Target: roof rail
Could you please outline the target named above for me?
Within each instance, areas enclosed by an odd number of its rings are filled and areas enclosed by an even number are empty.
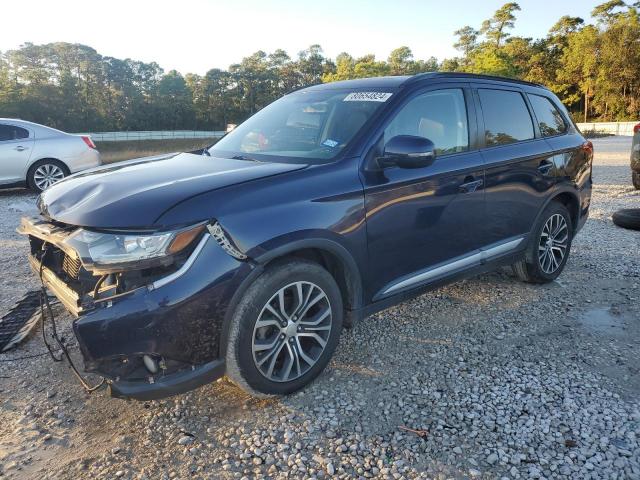
[[[425,73],[417,74],[412,76],[406,80],[405,84],[411,84],[425,79],[434,78],[462,78],[499,81],[522,84],[530,86],[547,88],[544,85],[513,78],[490,75],[461,72],[427,72]]]

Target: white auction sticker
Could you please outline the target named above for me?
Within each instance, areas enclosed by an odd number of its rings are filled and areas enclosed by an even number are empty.
[[[349,94],[345,97],[343,101],[363,101],[384,102],[389,99],[392,93],[384,92],[354,92]]]

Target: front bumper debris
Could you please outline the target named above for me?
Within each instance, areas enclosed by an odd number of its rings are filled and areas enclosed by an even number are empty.
[[[19,232],[29,236],[32,249],[29,261],[33,271],[73,316],[73,329],[83,357],[85,372],[99,375],[105,378],[113,396],[121,398],[152,399],[181,393],[212,381],[224,374],[224,362],[220,357],[220,341],[224,319],[229,300],[241,282],[254,268],[252,264],[231,257],[206,230],[187,257],[171,271],[159,277],[150,277],[149,282],[126,292],[118,292],[116,283],[95,289],[83,287],[83,282],[93,285],[101,278],[81,269],[78,278],[73,278],[73,263],[64,259],[74,253],[63,250],[62,242],[76,227],[54,224],[38,219],[23,219]],[[43,257],[40,250],[54,248],[51,257]]]
[[[163,398],[192,390],[199,387],[212,382],[223,376],[225,372],[225,365],[223,359],[217,359],[203,365],[162,377],[152,383],[136,381],[119,381],[109,383],[110,395],[117,398],[143,400],[154,400]]]

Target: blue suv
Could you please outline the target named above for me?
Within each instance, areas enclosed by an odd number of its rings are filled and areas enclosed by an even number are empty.
[[[157,159],[125,162],[76,174],[45,190],[39,198],[40,217],[23,219],[19,231],[30,238],[32,269],[74,316],[73,325],[87,371],[104,376],[113,396],[142,399],[159,398],[192,389],[226,374],[242,388],[256,395],[287,394],[302,388],[322,371],[336,348],[342,327],[440,285],[510,264],[521,279],[538,284],[552,281],[563,271],[573,238],[586,221],[591,198],[593,145],[582,136],[555,95],[540,85],[502,78],[454,73],[430,73],[407,77],[370,78],[314,86],[291,93],[261,110],[209,149]]]

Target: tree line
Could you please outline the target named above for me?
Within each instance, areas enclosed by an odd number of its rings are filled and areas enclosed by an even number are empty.
[[[425,60],[415,59],[408,46],[394,49],[386,60],[377,60],[373,54],[357,58],[343,52],[333,59],[326,57],[320,45],[312,45],[292,58],[284,49],[269,53],[259,51],[224,70],[213,68],[204,75],[182,74],[174,70],[166,72],[157,64],[103,56],[91,47],[60,42],[42,45],[24,44],[18,49],[0,52],[0,117],[18,117],[70,131],[147,130],[179,129],[222,130],[230,123],[239,123],[275,99],[298,88],[318,83],[382,75],[408,75],[433,71],[454,71],[500,75],[544,84],[558,95],[577,120],[637,120],[640,116],[640,1],[630,4],[622,0],[611,0],[594,8],[591,24],[578,17],[562,16],[549,30],[544,38],[533,39],[513,35],[519,4],[508,2],[478,26],[464,26],[455,32],[458,56],[440,61],[433,57]]]

